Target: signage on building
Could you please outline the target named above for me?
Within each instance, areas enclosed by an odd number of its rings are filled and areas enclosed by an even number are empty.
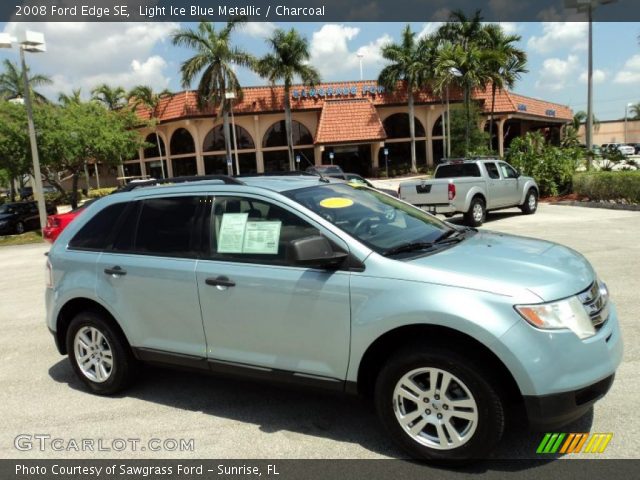
[[[352,98],[357,96],[376,95],[384,94],[385,90],[384,87],[374,84],[366,84],[361,86],[357,85],[334,86],[326,87],[313,87],[305,89],[292,89],[292,99],[315,98],[325,98],[329,97],[336,98]]]

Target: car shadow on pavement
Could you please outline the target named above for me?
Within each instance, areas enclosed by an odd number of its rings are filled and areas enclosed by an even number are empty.
[[[115,396],[123,398],[130,397],[175,408],[257,425],[263,433],[286,431],[361,445],[365,449],[383,456],[399,459],[407,458],[387,437],[379,424],[372,404],[360,398],[314,390],[275,385],[263,382],[145,365],[137,382],[125,392]],[[558,456],[546,455],[542,458],[534,453],[544,434],[529,431],[526,427],[515,427],[507,430],[492,459],[468,468],[473,472],[492,470],[512,471],[531,468],[543,461],[553,460]],[[66,357],[49,368],[49,375],[53,380],[90,395],[82,383],[78,380]],[[593,418],[592,411],[575,423],[564,428],[564,432],[589,432]]]

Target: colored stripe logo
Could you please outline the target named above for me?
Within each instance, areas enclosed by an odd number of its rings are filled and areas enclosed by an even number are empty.
[[[546,433],[537,448],[536,453],[541,454],[568,454],[587,453],[598,454],[604,452],[613,437],[613,433],[596,433],[592,434],[588,433]]]

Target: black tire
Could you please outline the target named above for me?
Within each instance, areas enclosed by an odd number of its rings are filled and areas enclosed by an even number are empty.
[[[483,371],[477,363],[451,351],[438,348],[416,347],[401,351],[392,357],[382,369],[377,379],[375,391],[375,401],[377,413],[384,428],[396,443],[413,458],[441,463],[467,463],[475,460],[486,459],[501,439],[504,430],[505,418],[503,402],[497,391],[497,386],[492,385],[490,374]],[[448,372],[462,382],[475,401],[477,408],[477,422],[468,439],[458,447],[443,450],[424,445],[404,430],[396,416],[396,411],[400,408],[394,397],[394,391],[398,382],[409,372],[424,368],[433,368]],[[430,403],[421,404],[431,416],[430,407],[447,414],[443,409],[454,410],[454,406],[447,406],[445,396],[438,398],[439,408],[433,397]],[[420,435],[429,435],[429,428],[435,430],[434,426],[426,425]],[[452,381],[453,388],[458,386]],[[418,417],[417,422],[424,417]],[[425,396],[430,394],[422,392]],[[466,428],[464,422],[462,428]]]
[[[15,228],[16,234],[18,234],[19,235],[24,233],[25,231],[25,226],[23,222],[22,221],[18,221]]]
[[[470,203],[469,210],[465,212],[464,217],[465,223],[469,226],[473,227],[477,227],[482,225],[486,219],[486,206],[484,200],[480,197],[474,197]],[[481,216],[473,213],[481,210]]]
[[[530,215],[528,214],[533,214],[537,211],[538,201],[538,196],[537,192],[534,188],[530,188],[527,193],[525,197],[524,203],[520,207],[521,211],[525,214]]]
[[[85,311],[76,315],[71,322],[67,331],[66,342],[68,356],[75,373],[91,392],[102,395],[110,395],[118,392],[128,387],[133,380],[137,371],[137,363],[126,340],[120,331],[112,326],[111,322],[101,313],[93,311]],[[99,331],[105,338],[112,355],[112,366],[105,381],[95,381],[89,378],[82,370],[76,357],[76,350],[73,345],[77,333],[86,327],[93,328]]]

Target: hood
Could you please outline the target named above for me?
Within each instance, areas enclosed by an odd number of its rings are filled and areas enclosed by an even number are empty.
[[[15,217],[15,214],[13,213],[0,213],[0,221],[9,220]]]
[[[567,247],[551,242],[524,237],[492,232],[478,232],[455,246],[432,255],[410,260],[410,264],[440,271],[443,279],[452,285],[485,290],[508,294],[515,289],[523,288],[528,290],[545,301],[555,300],[573,295],[587,288],[595,279],[595,272],[587,260],[579,253]]]

